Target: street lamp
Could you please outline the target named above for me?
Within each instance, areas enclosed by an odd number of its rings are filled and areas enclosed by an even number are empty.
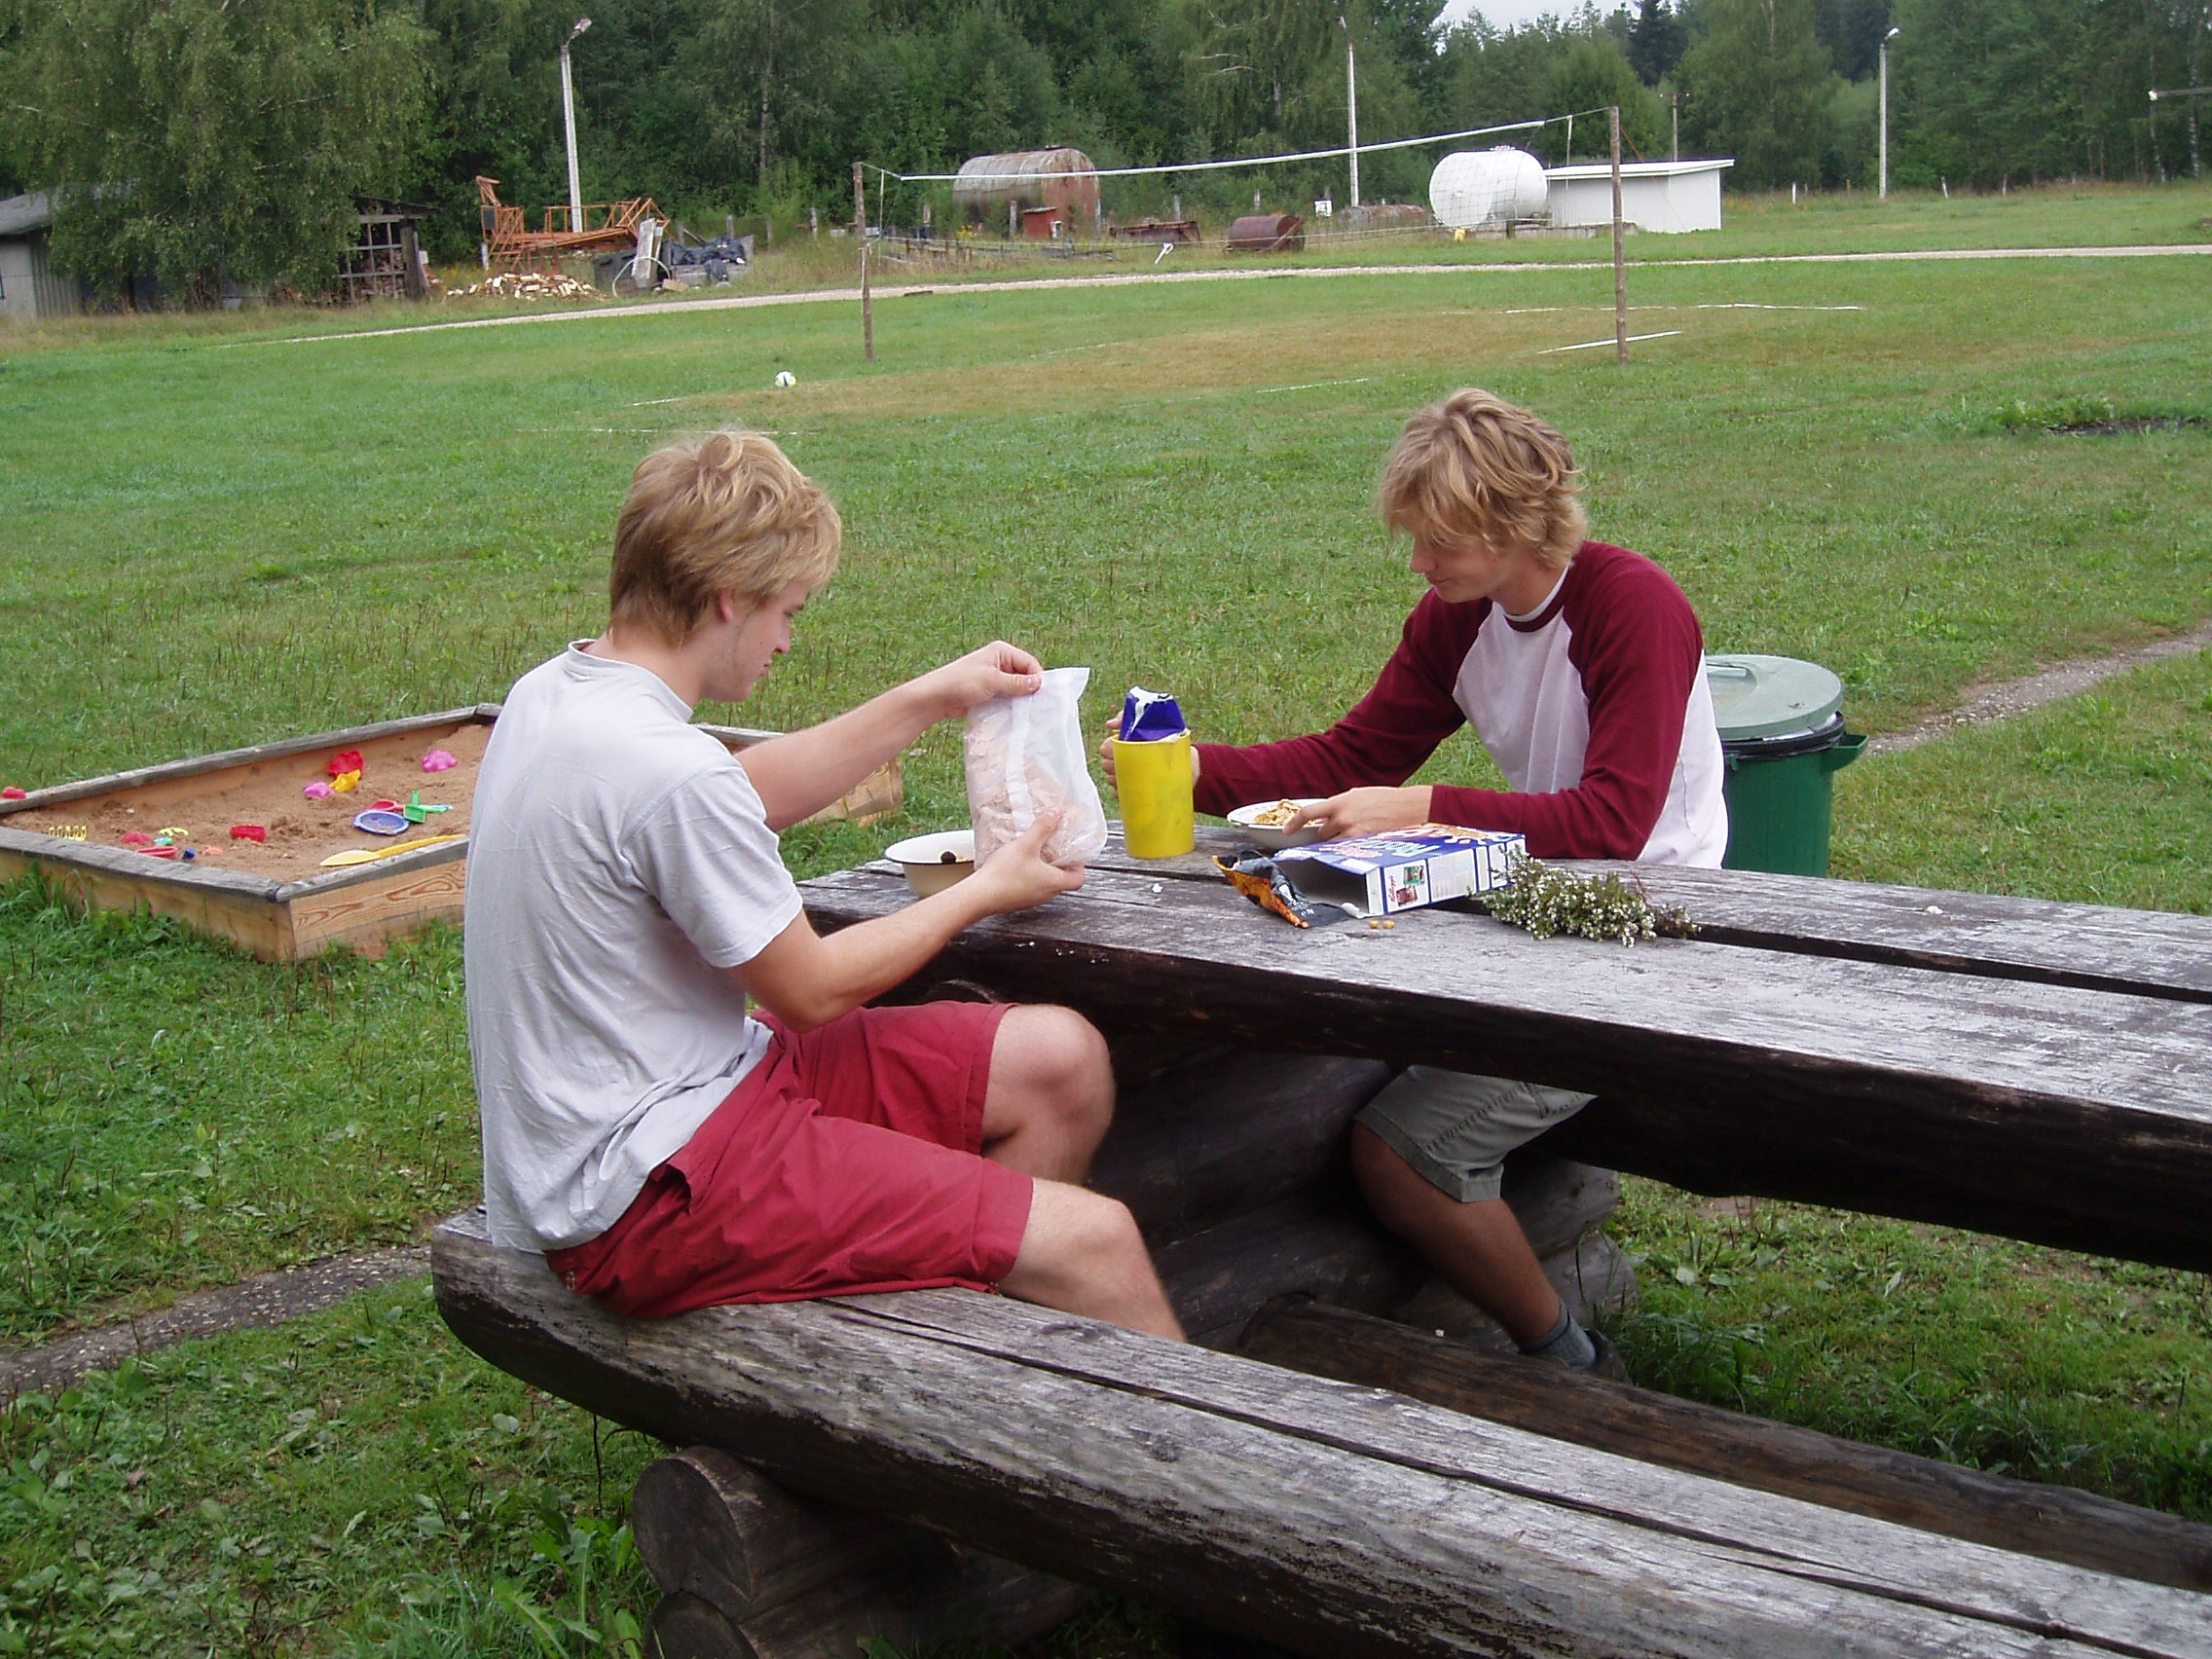
[[[559,58],[566,140],[571,226],[571,232],[580,232],[584,229],[576,141],[570,48],[572,42],[592,25],[588,16],[577,18],[570,36],[559,47]]]
[[[1356,96],[1356,62],[1353,43],[1346,17],[1340,12],[1340,27],[1344,29],[1346,44],[1349,167],[1349,205],[1356,208],[1360,203],[1359,160]]]
[[[1880,199],[1886,200],[1888,193],[1888,146],[1889,74],[1888,70],[1889,45],[1902,30],[1893,26],[1881,42],[1879,49],[1879,178],[1878,193]]]

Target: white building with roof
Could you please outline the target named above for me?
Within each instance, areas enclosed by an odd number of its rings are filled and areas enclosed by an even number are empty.
[[[75,314],[84,309],[82,286],[75,278],[51,267],[49,255],[54,215],[49,195],[33,193],[0,200],[0,315],[21,320]]]
[[[1644,232],[1677,233],[1721,228],[1721,174],[1734,164],[1732,158],[1621,164],[1623,220]],[[1605,226],[1613,221],[1610,164],[1597,163],[1546,168],[1545,175],[1551,222],[1556,226]]]

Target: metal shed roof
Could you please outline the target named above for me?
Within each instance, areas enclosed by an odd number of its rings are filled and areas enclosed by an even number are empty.
[[[0,202],[0,236],[18,235],[50,227],[55,220],[50,196],[43,192],[16,196]]]
[[[1734,158],[1623,163],[1620,168],[1623,179],[1674,177],[1728,168],[1734,166]],[[1609,162],[1545,167],[1545,178],[1552,180],[1578,180],[1596,178],[1609,178],[1611,170]]]

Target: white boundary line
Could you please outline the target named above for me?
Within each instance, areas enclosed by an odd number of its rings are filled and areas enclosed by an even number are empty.
[[[1564,261],[1358,266],[1118,274],[1094,276],[1033,278],[997,282],[890,286],[873,289],[877,300],[940,293],[966,295],[1191,282],[1385,276],[1496,275],[1610,270],[1610,261]],[[450,330],[608,319],[809,304],[855,303],[862,297],[858,288],[681,301],[417,324],[389,328],[221,343],[220,350],[371,339]],[[1860,252],[1636,261],[1634,271],[1774,265],[2020,259],[2134,258],[2212,255],[2212,243],[2170,245]]]
[[[1722,309],[1831,313],[1866,311],[1867,307],[1856,304],[1823,306],[1756,303],[1752,302],[1712,302],[1690,305],[1631,305],[1630,313],[1718,310]],[[1500,315],[1553,314],[1581,312],[1609,313],[1614,308],[1599,305],[1518,308],[1504,309]]]
[[[1562,352],[1574,351],[1618,344],[1615,338],[1610,336],[1604,339],[1539,350],[1535,354],[1554,354]],[[1675,336],[1684,332],[1677,329],[1627,336],[1627,342],[1632,343]]]

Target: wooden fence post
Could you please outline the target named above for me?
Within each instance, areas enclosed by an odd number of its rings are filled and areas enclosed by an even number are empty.
[[[1625,275],[1620,107],[1609,106],[1610,162],[1612,204],[1612,244],[1613,250],[1616,362],[1624,365],[1630,360]]]
[[[872,314],[864,173],[864,164],[856,160],[853,169],[855,215],[854,233],[859,240],[863,320],[864,328],[864,360],[873,361]]]

